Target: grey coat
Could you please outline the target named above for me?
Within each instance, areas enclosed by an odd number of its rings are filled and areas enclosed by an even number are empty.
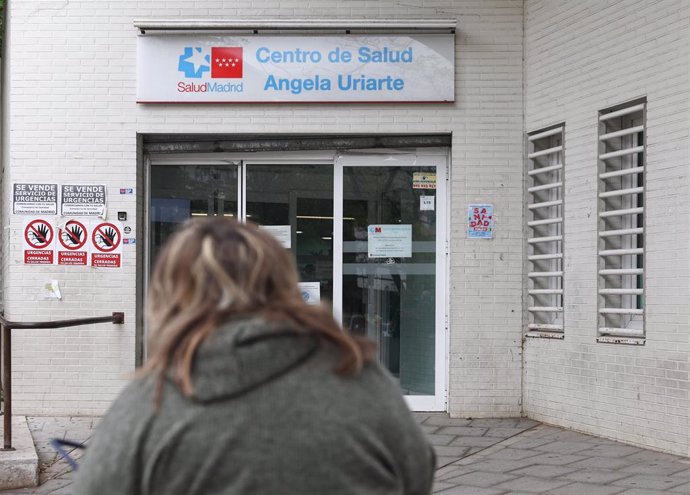
[[[74,495],[134,495],[287,494],[420,495],[430,493],[434,467],[434,453],[406,406],[395,382],[379,364],[370,364],[357,376],[343,377],[331,372],[338,359],[337,350],[311,336],[298,336],[287,328],[252,320],[227,325],[217,331],[201,345],[193,369],[194,398],[185,398],[172,384],[167,382],[160,411],[155,408],[152,378],[136,379],[126,388],[107,413],[89,445],[73,485]]]

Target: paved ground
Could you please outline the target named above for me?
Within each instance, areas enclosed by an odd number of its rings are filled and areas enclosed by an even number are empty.
[[[497,443],[440,467],[437,472],[434,493],[449,495],[511,495],[539,493],[553,495],[605,495],[614,494],[627,495],[690,494],[690,459],[651,451],[550,426],[532,423],[532,427],[512,436],[499,438]],[[468,427],[488,430],[482,437],[501,429],[500,422],[516,421],[519,426],[526,420],[469,420]],[[423,427],[444,422],[444,418],[439,418],[434,415],[422,422]],[[451,441],[450,445],[467,442],[468,436]],[[444,427],[429,432],[443,435]]]
[[[79,442],[87,442],[100,418],[88,417],[28,417],[27,421],[33,437],[39,459],[39,466],[40,472],[39,476],[40,486],[30,489],[0,491],[2,495],[26,494],[47,495],[69,495],[72,477],[72,473],[68,463],[60,458],[49,442],[54,438],[67,439]],[[81,456],[82,451],[76,450],[71,454],[76,460]]]
[[[690,459],[650,451],[554,427],[543,425],[527,419],[451,419],[445,414],[415,413],[417,419],[436,448],[439,461],[434,493],[449,495],[514,495],[539,493],[553,495],[623,495],[690,494]],[[87,442],[99,418],[54,418],[32,417],[28,421],[39,454],[41,486],[31,489],[1,491],[0,495],[69,495],[72,474],[66,462],[58,457],[49,444],[51,438],[63,438]]]

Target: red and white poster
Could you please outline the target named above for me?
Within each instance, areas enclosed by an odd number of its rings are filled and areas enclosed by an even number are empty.
[[[33,218],[26,221],[24,226],[23,235],[23,254],[24,264],[37,265],[49,265],[54,263],[54,253],[55,231],[49,220],[42,218]]]
[[[90,250],[91,252],[91,266],[97,267],[120,268],[122,255],[122,228],[118,223],[108,222],[101,222],[99,223],[94,223],[90,238],[91,242]]]
[[[57,265],[71,265],[86,266],[88,262],[88,244],[87,244],[89,232],[88,226],[86,222],[70,219],[58,230],[58,236]]]

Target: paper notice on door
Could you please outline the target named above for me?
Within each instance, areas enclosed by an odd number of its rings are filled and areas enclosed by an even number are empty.
[[[413,183],[412,185],[413,189],[436,189],[436,172],[413,172]]]
[[[369,225],[367,230],[368,234],[368,258],[407,258],[412,257],[412,225],[395,225]]]
[[[423,211],[431,211],[435,210],[435,196],[420,196],[420,210]]]
[[[291,225],[263,225],[259,228],[268,232],[274,236],[281,244],[281,245],[287,249],[291,248]]]
[[[298,284],[303,300],[308,304],[316,304],[320,302],[320,282],[300,282]]]

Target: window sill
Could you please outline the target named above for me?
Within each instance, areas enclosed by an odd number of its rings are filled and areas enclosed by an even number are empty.
[[[539,338],[550,339],[563,340],[564,338],[564,333],[546,332],[539,332],[531,331],[525,334],[525,338]]]
[[[645,345],[646,339],[642,338],[619,337],[607,336],[602,336],[597,338],[598,343],[618,344],[629,345]]]

